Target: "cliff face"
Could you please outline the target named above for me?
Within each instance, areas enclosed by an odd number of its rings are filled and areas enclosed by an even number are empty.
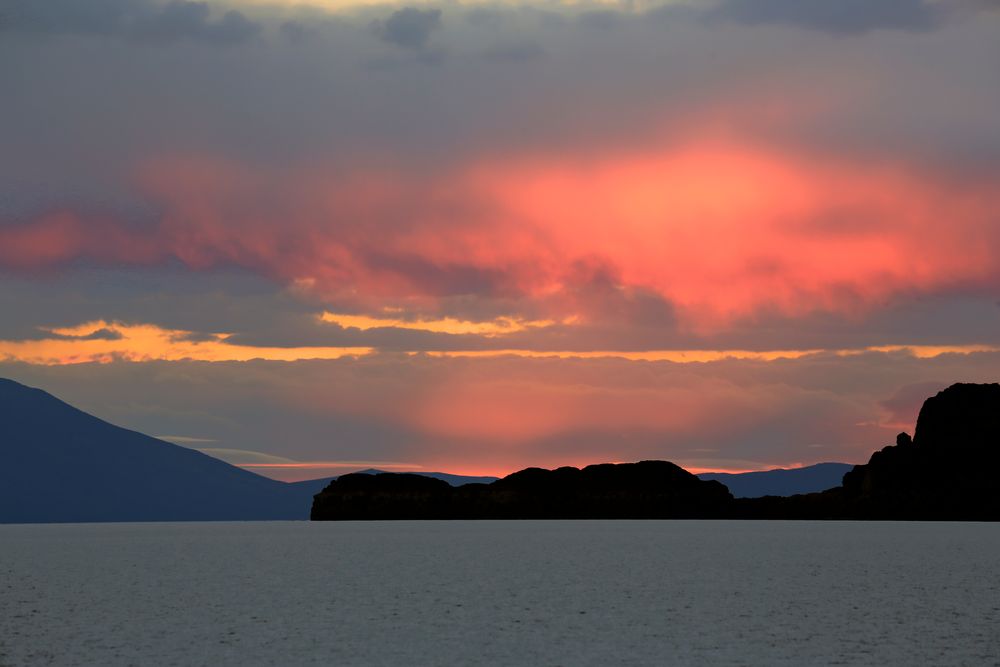
[[[918,446],[960,455],[983,456],[996,460],[1000,446],[1000,383],[987,384],[956,384],[927,399],[919,413],[913,443]]]
[[[915,433],[912,439],[906,433],[898,435],[896,444],[874,453],[867,465],[857,466],[843,478],[844,514],[859,518],[938,519],[1000,519],[1000,488],[996,481],[997,466],[1000,462],[1000,384],[956,384],[926,400],[918,416]]]
[[[732,498],[725,486],[717,482],[704,481],[673,464],[661,461],[645,461],[631,464],[599,464],[581,469],[566,467],[550,471],[531,467],[489,484],[470,484],[455,488],[444,483],[412,475],[385,474],[377,475],[346,475],[335,481],[315,497],[312,514],[314,520],[387,519],[462,519],[688,518],[721,517],[729,508]]]

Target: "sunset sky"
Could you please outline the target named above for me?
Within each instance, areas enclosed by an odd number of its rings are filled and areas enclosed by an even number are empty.
[[[665,458],[693,470],[751,470],[829,461],[860,462],[912,425],[923,399],[955,381],[1000,381],[1000,6],[992,0],[699,0],[668,2],[459,1],[388,4],[375,0],[171,0],[8,0],[0,14],[0,375],[42,388],[108,421],[204,451],[280,480],[320,477],[363,467],[500,475],[524,467]]]

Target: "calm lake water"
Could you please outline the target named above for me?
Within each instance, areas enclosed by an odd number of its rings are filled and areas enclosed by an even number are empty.
[[[113,524],[0,526],[0,665],[188,665],[301,664],[350,665],[726,665],[885,664],[1000,665],[1000,525],[969,523],[529,521],[476,522]]]

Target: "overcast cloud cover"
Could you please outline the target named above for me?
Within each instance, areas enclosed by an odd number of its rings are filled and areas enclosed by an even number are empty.
[[[657,3],[301,3],[122,0],[0,0],[0,309],[0,352],[6,375],[55,391],[108,419],[154,434],[209,439],[219,448],[251,450],[302,461],[398,462],[472,472],[504,472],[521,466],[659,457],[708,468],[742,469],[825,460],[859,461],[909,423],[919,395],[959,380],[997,380],[995,350],[1000,348],[1000,15],[993,2],[974,0],[809,1],[733,0]],[[759,351],[760,358],[690,363],[651,361],[659,351]],[[423,354],[519,350],[521,357],[430,357]],[[605,354],[601,359],[523,357],[542,352]],[[237,362],[256,353],[272,361]]]

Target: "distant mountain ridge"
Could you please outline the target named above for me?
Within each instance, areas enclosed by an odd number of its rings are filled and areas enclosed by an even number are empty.
[[[446,482],[452,486],[460,486],[471,483],[488,484],[498,480],[500,478],[493,476],[471,476],[440,472],[406,471],[409,474],[413,474],[441,480]],[[359,472],[365,474],[380,474],[386,472],[378,469],[367,469]]]
[[[823,491],[841,485],[844,475],[853,469],[854,465],[844,463],[826,462],[798,468],[765,470],[743,473],[707,473],[697,474],[700,479],[718,481],[726,485],[736,498],[753,498],[767,496],[789,496]]]

